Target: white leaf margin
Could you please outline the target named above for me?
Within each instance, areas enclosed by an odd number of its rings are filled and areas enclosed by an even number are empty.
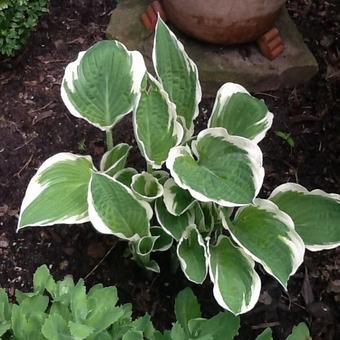
[[[289,277],[295,274],[297,270],[301,265],[303,263],[305,251],[305,246],[303,240],[295,230],[294,222],[289,215],[279,209],[279,207],[272,202],[264,199],[255,198],[253,206],[261,210],[263,210],[273,214],[275,218],[281,222],[288,227],[290,240],[286,239],[281,239],[291,250],[293,262],[291,274],[290,272]],[[265,262],[257,257],[240,242],[229,227],[228,222],[222,212],[220,212],[220,217],[224,228],[229,231],[232,238],[244,251],[248,255],[254,260],[259,263],[264,267],[265,271],[275,278],[284,288],[287,292],[287,285],[280,281],[279,278],[274,275],[272,271]],[[245,206],[238,209],[235,215],[235,221],[237,218],[243,210],[249,206]]]
[[[169,131],[173,120],[174,125],[172,137],[177,137],[177,141],[175,145],[179,145],[182,140],[184,135],[184,131],[182,126],[177,120],[176,106],[170,99],[168,93],[164,89],[162,84],[150,74],[148,72],[147,76],[150,80],[152,82],[157,86],[161,95],[167,104],[168,108],[168,118],[169,116],[168,125]],[[137,113],[139,104],[141,97],[141,93],[137,99],[134,106],[133,111],[133,124],[135,137],[137,142],[140,147],[142,153],[147,162],[151,165],[153,169],[161,169],[163,164],[165,163],[166,159],[162,162],[158,163],[149,157],[146,151],[145,145],[138,135]]]
[[[139,174],[135,174],[132,178],[131,188],[133,193],[134,193],[137,198],[148,202],[151,202],[158,198],[163,196],[163,187],[155,177],[151,174],[147,172],[143,171],[143,172]],[[155,196],[147,196],[140,193],[136,190],[135,190],[134,186],[137,181],[140,177],[144,177],[146,181],[146,186],[147,184],[148,183],[155,182],[158,188],[157,193]]]
[[[97,212],[95,208],[93,199],[91,191],[93,176],[91,177],[88,189],[88,209],[89,219],[95,229],[100,233],[105,234],[114,235],[119,238],[130,241],[137,241],[141,238],[138,234],[134,234],[132,237],[128,238],[124,234],[120,233],[114,233],[104,222]],[[149,204],[149,203],[140,200],[136,198],[131,189],[117,180],[104,173],[93,172],[97,175],[105,176],[109,180],[114,182],[119,185],[139,204],[145,209],[149,225],[150,230],[150,221],[153,216],[153,211]],[[149,235],[145,236],[151,236],[149,229]]]
[[[221,111],[217,111],[218,104],[222,105],[223,107],[227,105],[232,95],[238,93],[243,93],[247,94],[251,96],[251,94],[242,86],[235,83],[230,82],[226,83],[218,90],[213,108],[212,113],[208,121],[208,128],[211,128],[212,121],[215,115],[219,116]],[[252,139],[255,143],[259,143],[265,136],[267,132],[271,127],[273,122],[274,115],[268,110],[264,118],[256,123],[259,125],[266,122],[266,128],[262,132]]]
[[[235,313],[226,303],[219,288],[218,281],[218,272],[217,268],[215,269],[216,273],[215,277],[211,265],[210,240],[209,236],[207,239],[207,256],[209,268],[209,275],[211,280],[213,284],[213,294],[216,300],[221,307],[229,311],[235,315],[238,315],[246,313],[254,308],[259,299],[261,290],[261,280],[258,274],[255,270],[255,263],[252,258],[247,255],[242,248],[237,247],[229,240],[232,246],[240,251],[241,255],[246,259],[252,269],[252,277],[254,285],[251,288],[252,295],[248,305],[244,299],[243,303],[239,312]],[[216,245],[211,247],[217,247],[223,239],[228,237],[224,235],[220,235],[217,240]]]
[[[164,246],[160,248],[153,249],[152,251],[155,252],[163,252],[168,250],[172,247],[174,239],[171,235],[164,231],[166,230],[160,226],[152,226],[151,225],[150,230],[152,236],[152,230],[154,230],[158,229],[162,231],[162,232],[168,236],[171,236],[170,241],[170,243],[169,243]],[[161,237],[160,235],[159,238]]]
[[[161,220],[158,207],[158,199],[155,203],[155,212],[157,220],[163,230],[174,239],[177,241],[179,240],[175,237],[175,236],[171,231],[171,230],[164,225]],[[188,212],[188,226],[195,223],[195,216],[192,214]]]
[[[197,284],[202,284],[205,280],[207,276],[208,272],[207,250],[206,246],[202,237],[196,226],[197,225],[192,224],[187,227],[182,236],[178,242],[176,252],[183,272],[189,281],[193,282]],[[188,267],[188,266],[185,260],[180,255],[180,248],[181,246],[184,241],[189,239],[192,232],[196,232],[199,246],[201,246],[203,249],[205,256],[205,275],[202,281],[196,281],[194,280],[188,276],[186,271]]]
[[[194,131],[194,125],[193,121],[198,117],[199,113],[199,104],[202,99],[202,91],[199,79],[199,74],[197,66],[193,61],[188,55],[183,45],[176,36],[169,28],[158,14],[158,20],[156,26],[154,37],[154,41],[152,55],[152,59],[156,75],[163,87],[162,80],[158,72],[156,51],[157,49],[157,34],[158,26],[162,24],[167,30],[171,38],[177,46],[184,58],[188,72],[194,72],[196,76],[196,82],[195,105],[195,110],[193,114],[192,122],[191,126],[187,127],[184,118],[180,116],[178,117],[188,132],[187,134],[186,132],[184,137],[188,137],[192,135]]]
[[[228,201],[215,199],[211,197],[208,197],[186,185],[180,178],[174,169],[174,164],[177,158],[188,155],[192,156],[195,155],[199,162],[199,153],[198,155],[196,144],[206,136],[210,135],[214,137],[221,137],[225,141],[232,144],[248,153],[248,158],[250,162],[253,175],[253,179],[255,190],[254,198],[257,196],[261,189],[264,177],[263,158],[262,151],[255,142],[243,137],[229,135],[226,129],[222,128],[209,128],[200,132],[197,137],[197,140],[192,143],[192,153],[188,146],[178,146],[171,149],[169,153],[169,156],[166,162],[166,166],[169,170],[176,184],[182,188],[189,191],[192,196],[199,201],[204,202],[213,202],[225,207],[236,207],[248,205],[249,204],[241,204]]]
[[[115,173],[112,177],[116,180],[120,182],[121,184],[126,186],[126,185],[118,180],[118,179],[121,175],[125,173],[129,173],[134,174],[131,176],[131,180],[134,175],[138,174],[137,170],[136,169],[131,167],[126,167],[128,168],[124,168]],[[128,188],[130,187],[128,186],[127,186]]]
[[[68,97],[67,93],[65,89],[65,84],[66,82],[70,90],[70,91],[74,92],[75,90],[73,82],[78,79],[78,67],[86,53],[86,52],[95,47],[98,43],[89,48],[88,50],[79,52],[77,59],[66,66],[65,72],[63,77],[60,92],[61,90],[61,97],[65,105],[71,114],[77,118],[81,118],[85,120],[90,124],[98,128],[103,131],[107,131],[111,130],[116,123],[123,117],[133,110],[134,103],[132,103],[131,107],[125,112],[116,117],[116,118],[112,124],[108,126],[103,126],[97,123],[92,122],[81,114],[72,103]],[[137,51],[130,51],[121,43],[115,40],[111,41],[119,48],[121,48],[129,55],[132,62],[131,72],[133,81],[132,92],[134,96],[138,97],[140,91],[140,87],[144,76],[146,72],[146,68],[145,64],[144,59],[141,53]]]
[[[171,192],[171,188],[175,187],[177,185],[173,179],[174,178],[169,178],[164,184],[163,191],[164,189],[163,197],[163,201],[169,213],[175,216],[179,216],[186,212],[187,211],[195,204],[195,200],[194,200],[184,209],[179,213],[176,213],[176,204],[175,199],[176,195]]]
[[[69,161],[75,161],[79,159],[85,159],[91,163],[92,169],[95,169],[91,156],[86,156],[74,154],[66,152],[62,152],[54,155],[44,161],[38,169],[35,175],[31,178],[21,205],[19,218],[17,227],[17,231],[28,226],[29,225],[20,226],[21,222],[22,213],[43,191],[49,187],[48,185],[39,185],[38,179],[42,172],[56,164],[60,162]],[[88,212],[86,210],[83,214],[59,220],[52,222],[41,221],[34,224],[30,224],[29,226],[51,226],[57,224],[80,224],[88,222],[89,220]]]
[[[136,246],[136,253],[140,256],[145,257],[151,254],[153,251],[154,246],[156,241],[159,237],[160,236],[144,236],[138,240]],[[141,243],[148,239],[151,239],[152,244],[150,250],[146,252],[145,253],[141,251]]]
[[[105,152],[101,159],[100,164],[100,170],[103,172],[108,173],[118,165],[122,160],[128,156],[128,154],[132,147],[129,144],[125,143],[121,143],[115,146],[111,149]],[[105,167],[107,159],[111,153],[117,151],[117,149],[122,148],[127,146],[128,147],[126,152],[113,164],[108,168],[105,171]]]
[[[340,195],[333,193],[327,193],[324,191],[319,189],[315,189],[311,191],[309,191],[301,185],[296,183],[289,182],[281,185],[274,189],[268,198],[269,200],[276,196],[277,194],[287,192],[297,192],[302,193],[305,195],[312,195],[324,197],[335,200],[340,205]],[[340,246],[340,242],[336,242],[329,244],[305,244],[306,249],[310,251],[314,252],[333,249]]]

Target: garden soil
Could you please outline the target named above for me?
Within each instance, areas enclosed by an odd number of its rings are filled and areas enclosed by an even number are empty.
[[[104,136],[102,132],[68,113],[60,98],[60,87],[65,66],[76,58],[78,52],[86,49],[102,38],[114,4],[110,0],[82,1],[51,0],[50,13],[45,15],[23,51],[14,59],[2,58],[0,62],[0,286],[6,289],[12,299],[16,289],[29,290],[32,285],[32,274],[39,265],[46,263],[58,280],[71,273],[76,280],[83,277],[88,287],[98,282],[117,286],[121,302],[133,302],[136,316],[149,312],[155,325],[161,329],[167,328],[174,321],[173,304],[177,292],[189,284],[182,274],[172,263],[169,255],[162,254],[157,257],[161,267],[161,275],[149,274],[137,267],[135,263],[124,255],[126,244],[113,237],[100,235],[89,224],[68,226],[62,225],[45,228],[29,228],[16,234],[16,227],[20,205],[29,181],[43,160],[58,152],[66,151],[92,155],[96,162],[105,151]],[[290,13],[320,65],[320,72],[306,85],[269,93],[255,94],[264,99],[275,116],[274,126],[260,145],[263,150],[266,176],[261,197],[266,197],[277,185],[289,181],[298,182],[310,189],[319,188],[329,192],[340,193],[340,8],[338,0],[297,0],[286,3]],[[276,339],[284,339],[298,322],[303,321],[309,325],[314,339],[340,339],[340,248],[316,253],[307,252],[304,263],[290,281],[287,292],[259,267],[263,285],[260,301],[252,311],[242,317],[242,329],[238,339],[252,339],[266,327],[272,327]],[[131,120],[128,116],[114,130],[114,142],[127,142],[135,147],[128,164],[140,169],[144,166],[133,136]],[[202,286],[193,286],[206,317],[220,310],[213,298],[211,284],[207,282]],[[211,111],[212,101],[203,101],[198,127],[204,127]],[[276,132],[290,134],[290,143],[278,136]]]

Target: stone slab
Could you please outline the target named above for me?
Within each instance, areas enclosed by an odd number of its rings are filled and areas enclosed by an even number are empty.
[[[177,36],[182,42],[188,54],[197,63],[204,96],[209,97],[214,96],[221,85],[227,82],[235,82],[245,86],[248,90],[256,92],[275,90],[284,87],[294,86],[309,80],[318,72],[318,65],[314,57],[305,44],[302,37],[285,9],[276,24],[283,39],[285,46],[284,53],[274,61],[270,61],[261,55],[255,44],[251,44],[223,47],[200,42],[185,36],[172,28]],[[106,33],[109,39],[116,39],[122,42],[131,50],[139,50],[144,56],[148,69],[152,71],[152,56],[153,35],[145,29],[140,20],[140,16],[145,10],[150,0],[124,0],[119,3],[113,13]]]

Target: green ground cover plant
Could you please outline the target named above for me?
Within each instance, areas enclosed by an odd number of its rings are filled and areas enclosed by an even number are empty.
[[[94,286],[87,292],[82,279],[75,284],[71,276],[61,281],[55,281],[51,275],[46,265],[38,268],[33,278],[33,291],[28,293],[16,290],[16,303],[10,303],[4,290],[0,288],[0,339],[35,340],[45,339],[52,340],[82,339],[111,340],[192,340],[196,339],[205,340],[232,340],[238,333],[240,325],[239,318],[228,312],[221,312],[209,319],[203,318],[201,314],[200,306],[196,297],[189,287],[178,293],[175,303],[175,312],[177,320],[173,325],[171,330],[161,332],[155,329],[148,314],[136,319],[132,318],[132,304],[119,305],[116,287],[103,287],[100,283]],[[301,337],[290,337],[286,339],[308,339],[309,332],[307,326],[302,323],[293,329],[293,334],[300,335]],[[272,339],[271,330],[267,329],[257,339]]]
[[[106,132],[108,150],[103,156],[98,169],[93,163],[91,157],[66,153],[54,155],[43,163],[29,183],[22,205],[17,230],[32,226],[44,226],[90,222],[101,233],[114,235],[128,242],[132,258],[140,265],[154,272],[161,271],[152,254],[175,247],[180,266],[188,280],[201,285],[209,275],[213,285],[214,297],[220,306],[236,315],[245,313],[253,308],[260,296],[261,280],[254,266],[257,262],[286,289],[289,277],[294,274],[303,261],[305,249],[313,251],[335,248],[340,244],[340,195],[326,193],[320,190],[309,191],[297,183],[286,183],[276,188],[267,199],[257,198],[264,179],[263,156],[259,144],[272,124],[273,116],[263,101],[251,96],[244,87],[231,83],[224,84],[218,92],[207,128],[194,135],[194,121],[199,112],[198,106],[202,96],[197,67],[187,54],[183,46],[160,18],[156,28],[153,53],[154,76],[147,72],[142,55],[135,51],[129,51],[119,41],[100,41],[88,50],[79,53],[77,60],[67,65],[61,88],[61,96],[69,112]],[[133,131],[140,151],[146,161],[146,171],[139,172],[133,168],[125,166],[131,146],[125,143],[113,145],[112,130],[121,119],[132,111]]]
[[[37,26],[39,18],[42,14],[48,11],[48,0],[0,0],[0,54],[7,56],[14,56],[25,44],[32,30]]]

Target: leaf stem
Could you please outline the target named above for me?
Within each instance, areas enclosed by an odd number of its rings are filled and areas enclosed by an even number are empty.
[[[151,174],[153,170],[152,165],[151,164],[147,162],[147,172]]]
[[[112,131],[113,130],[109,129],[107,130],[106,131],[106,140],[107,150],[111,150],[113,147],[113,138]]]

